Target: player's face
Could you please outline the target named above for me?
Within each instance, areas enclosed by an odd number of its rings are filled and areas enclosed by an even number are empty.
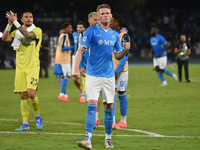
[[[157,33],[155,29],[153,27],[150,32],[151,36],[156,36]]]
[[[24,13],[21,19],[21,20],[24,25],[28,27],[32,25],[33,23],[33,19],[34,21],[32,13],[28,12],[27,12],[25,13]]]
[[[73,30],[72,25],[67,25],[69,26],[64,29],[67,34],[72,34]]]
[[[82,24],[81,25],[77,25],[77,32],[80,33],[84,31],[85,30],[85,26],[84,28]]]
[[[117,24],[116,23],[115,19],[113,18],[111,18],[110,24],[110,28],[114,30]]]
[[[186,41],[186,36],[185,35],[181,35],[181,41],[184,41],[182,42]]]
[[[93,15],[90,19],[89,17],[88,23],[89,21],[90,26],[96,25],[98,23],[99,19],[99,18],[96,14],[94,17]]]
[[[110,9],[106,8],[101,8],[98,13],[99,15],[99,21],[104,24],[107,23],[109,23],[112,17],[112,15]]]

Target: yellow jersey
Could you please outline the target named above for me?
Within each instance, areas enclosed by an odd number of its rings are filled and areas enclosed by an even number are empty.
[[[42,40],[42,30],[38,27],[37,27],[32,30],[36,35],[36,39],[34,41],[33,39],[33,44],[23,44],[21,43],[19,48],[20,49],[16,50],[16,68],[21,69],[30,68],[35,67],[40,65],[39,54],[41,44]],[[12,37],[14,38],[17,31],[18,30],[14,30],[11,34]]]

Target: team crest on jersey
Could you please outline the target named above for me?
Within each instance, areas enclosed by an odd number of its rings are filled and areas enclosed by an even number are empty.
[[[112,38],[115,39],[115,37],[116,36],[112,35]]]
[[[100,39],[98,42],[99,45],[102,45],[103,44],[103,40]]]
[[[82,42],[85,42],[87,38],[85,35],[82,40],[84,41]]]

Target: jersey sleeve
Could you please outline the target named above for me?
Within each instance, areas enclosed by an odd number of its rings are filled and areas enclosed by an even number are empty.
[[[36,39],[42,39],[42,30],[39,28],[37,27],[32,30],[36,35]]]
[[[17,30],[15,30],[9,34],[14,38],[15,36],[15,32],[16,34]]]
[[[164,45],[168,44],[167,43],[166,39],[162,36],[160,38],[160,43]]]
[[[91,43],[91,40],[93,36],[93,31],[91,27],[89,27],[85,32],[81,41],[80,46],[82,46],[86,48],[88,48]]]

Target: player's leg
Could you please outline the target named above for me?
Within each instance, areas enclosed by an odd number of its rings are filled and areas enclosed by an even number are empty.
[[[23,123],[20,128],[14,129],[17,131],[25,131],[30,130],[29,123],[30,105],[29,107],[28,95],[27,92],[20,92],[21,102],[21,106],[20,104],[21,108],[21,112],[23,120]]]
[[[128,80],[128,71],[125,72],[121,72],[118,78],[119,81],[117,85],[118,95],[118,96],[120,103],[121,121],[120,119],[120,121],[115,127],[115,129],[126,128],[127,126],[126,116],[127,116],[128,101],[127,99],[126,92]]]
[[[115,117],[115,113],[117,104],[116,97],[116,90],[115,93],[114,98],[113,109],[113,113],[112,111],[113,115],[113,123],[112,128],[115,129],[116,124]]]
[[[39,100],[36,94],[37,86],[38,88],[39,78],[39,67],[35,67],[35,68],[28,69],[27,72],[27,77],[26,75],[27,83],[27,93],[31,103],[31,105],[33,109],[35,114],[36,124],[37,129],[42,129],[43,127],[43,123],[40,115]]]
[[[163,87],[164,86],[168,86],[167,82],[166,81],[160,68],[162,68],[162,64],[163,66],[161,59],[159,58],[154,58],[153,61],[155,69],[157,72],[157,74],[162,83],[160,86]]]
[[[98,101],[96,113],[96,119],[94,129],[96,129],[100,123],[100,121],[98,117],[100,105],[100,100],[98,98]]]
[[[160,63],[160,66],[159,67],[161,71],[170,76],[173,77],[175,84],[177,82],[177,78],[176,74],[175,74],[171,72],[167,69],[166,70],[167,61],[167,57],[166,56],[164,57],[159,58],[160,60],[159,59]]]
[[[63,100],[61,101],[65,101],[67,102],[71,100],[68,98],[67,91],[67,87],[71,74],[71,69],[70,64],[61,64],[62,70],[63,75],[61,79],[61,88],[60,93],[58,97],[58,99]]]
[[[101,95],[102,93],[102,97],[104,108],[104,117],[105,131],[106,135],[105,138],[105,142],[106,148],[113,148],[112,141],[111,143],[112,128],[113,120],[113,116],[112,111],[113,113],[113,107],[115,91],[115,77],[111,77],[109,78],[105,78],[104,81],[102,90]]]
[[[159,59],[158,58],[154,58],[153,61],[153,66],[154,66],[158,76],[162,83],[162,85],[166,85],[167,87],[167,82],[166,82],[162,73],[159,68]]]
[[[20,107],[21,109],[21,113],[23,121],[23,123],[20,128],[17,128],[16,131],[19,131],[30,130],[29,123],[29,118],[30,108],[28,99],[28,95],[26,91],[27,91],[26,82],[25,72],[21,69],[16,69],[15,76],[15,87],[14,92],[19,93],[20,93],[21,103]]]
[[[85,122],[85,133],[86,131],[85,139],[81,141],[77,141],[77,145],[80,147],[82,147],[88,149],[92,149],[91,138],[92,140],[92,135],[95,124],[96,117],[96,113],[98,101],[99,96],[100,92],[102,86],[103,78],[100,78],[92,76],[87,75],[86,78],[86,90],[88,105],[86,117]]]

